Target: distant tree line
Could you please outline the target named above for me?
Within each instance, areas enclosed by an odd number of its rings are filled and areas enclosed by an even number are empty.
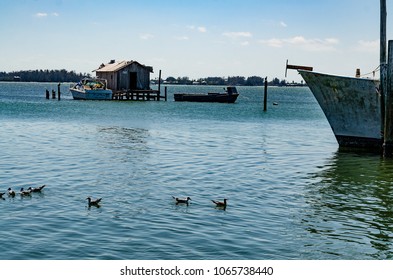
[[[161,83],[171,84],[188,85],[220,85],[227,86],[225,85],[242,86],[263,86],[266,79],[258,76],[253,76],[246,78],[242,76],[217,77],[211,77],[203,78],[192,80],[187,77],[180,77],[176,78],[171,76],[163,80],[162,78]],[[268,86],[304,86],[303,80],[301,83],[289,82],[285,80],[280,80],[277,78],[275,78],[268,82]],[[158,84],[158,79],[152,81]]]
[[[84,73],[77,73],[74,71],[68,71],[64,69],[60,70],[28,70],[9,72],[0,72],[0,81],[13,81],[36,82],[76,82],[80,81],[83,77],[90,77],[90,74]]]

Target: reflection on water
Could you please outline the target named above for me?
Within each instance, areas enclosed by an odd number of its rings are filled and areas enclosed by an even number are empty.
[[[148,130],[140,128],[113,127],[105,127],[103,128],[98,128],[98,132],[103,134],[105,137],[108,136],[107,141],[108,142],[116,145],[121,144],[144,144],[146,143],[146,139],[149,135]],[[111,137],[112,141],[108,139]]]
[[[334,258],[352,258],[360,251],[371,259],[393,259],[393,178],[392,174],[393,166],[392,160],[382,158],[378,155],[371,155],[337,152],[321,169],[318,173],[311,177],[312,182],[306,187],[305,196],[306,203],[309,207],[305,213],[302,222],[309,234],[321,242],[306,245],[329,254]]]
[[[142,159],[147,155],[149,150],[148,143],[149,131],[145,129],[139,128],[111,127],[98,128],[98,143],[104,150],[113,152],[112,155],[118,156],[118,160],[122,161],[127,162],[130,157],[138,157]]]

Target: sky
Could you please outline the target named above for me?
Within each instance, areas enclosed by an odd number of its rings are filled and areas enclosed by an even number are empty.
[[[114,60],[134,60],[154,68],[153,78],[158,77],[158,72],[162,69],[162,77],[187,77],[194,79],[207,77],[256,76],[300,81],[301,77],[292,69],[285,79],[285,66],[287,58],[290,64],[313,66],[315,71],[354,76],[358,67],[362,74],[372,72],[379,64],[379,40],[380,0],[224,0],[110,0],[0,0],[0,71],[9,71],[44,69],[63,69],[90,74],[101,64]],[[388,18],[388,39],[393,39],[393,27],[389,11],[393,10],[393,0],[387,0]]]

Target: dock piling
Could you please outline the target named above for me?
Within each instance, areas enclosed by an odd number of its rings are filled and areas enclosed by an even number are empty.
[[[267,77],[265,77],[264,86],[264,109],[262,110],[267,111],[267,88],[268,86]]]
[[[161,75],[162,71],[160,70],[159,71],[158,87],[158,91],[160,91],[161,83]]]
[[[385,105],[385,111],[384,134],[384,138],[383,151],[385,157],[393,157],[393,79],[391,75],[393,75],[393,40],[389,40],[388,45],[388,60],[386,74],[386,82]]]
[[[61,98],[60,95],[61,95],[60,86],[62,84],[58,83],[58,98],[59,102]]]

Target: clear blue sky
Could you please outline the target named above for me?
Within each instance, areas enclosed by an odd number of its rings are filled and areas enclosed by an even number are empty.
[[[153,67],[155,72],[152,77],[158,76],[158,69],[162,70],[163,76],[187,76],[191,78],[214,76],[263,76],[284,78],[286,58],[290,63],[313,66],[316,71],[347,75],[354,75],[356,68],[361,68],[362,73],[371,71],[379,65],[379,0],[241,0],[113,0],[109,1],[91,0],[0,0],[0,71],[40,69],[65,69],[80,72],[90,72],[111,59],[122,60],[135,60]],[[388,14],[388,39],[393,39],[393,26]],[[295,71],[290,71],[288,80],[301,80]],[[388,10],[393,16],[393,4],[388,0]]]

